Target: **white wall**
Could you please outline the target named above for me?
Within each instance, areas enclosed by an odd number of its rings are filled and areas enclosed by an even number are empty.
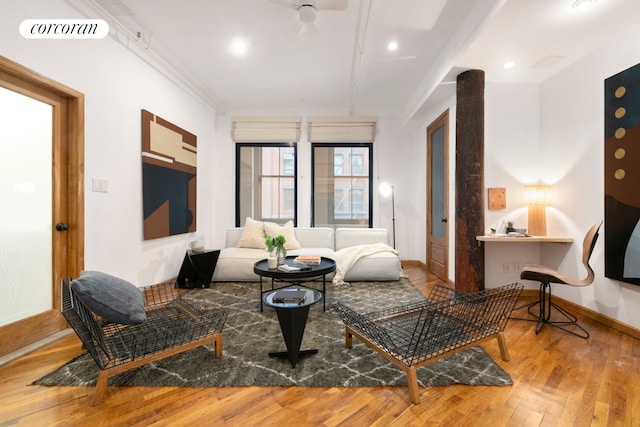
[[[1,54],[85,94],[85,174],[86,268],[108,271],[140,285],[153,284],[175,275],[188,242],[197,239],[207,247],[222,247],[225,229],[234,225],[235,153],[229,130],[230,113],[216,117],[216,112],[167,78],[111,37],[100,40],[25,40],[19,35],[18,26],[23,19],[46,16],[71,18],[82,17],[63,0],[32,0],[3,7],[0,30]],[[616,41],[586,56],[583,60],[540,85],[487,85],[485,113],[485,187],[507,187],[507,210],[485,212],[487,229],[508,218],[525,225],[526,215],[522,201],[524,183],[540,180],[554,184],[554,204],[548,211],[548,234],[572,236],[577,242],[567,248],[531,249],[516,255],[509,247],[498,250],[488,271],[499,268],[508,255],[513,262],[538,260],[560,269],[566,275],[580,277],[584,272],[580,264],[581,240],[588,227],[603,216],[603,79],[640,62],[640,45],[626,41],[640,39],[640,29],[637,25]],[[145,242],[142,238],[142,209],[140,147],[140,112],[144,108],[198,135],[198,232]],[[379,117],[374,153],[374,177],[396,185],[396,239],[401,258],[425,261],[426,126],[446,109],[450,107],[450,218],[454,218],[455,134],[455,100],[449,100],[418,128],[406,127],[397,118]],[[638,328],[640,321],[635,315],[640,305],[640,288],[604,278],[602,242],[597,243],[592,262],[597,274],[595,285],[584,289],[565,289],[559,285],[555,294]],[[310,149],[304,128],[299,150],[299,225],[306,226],[310,221]],[[374,226],[391,228],[390,205],[374,191]],[[107,194],[90,192],[93,177],[108,180]],[[345,111],[309,111],[294,111],[303,118],[310,115],[345,115]],[[454,245],[450,245],[450,279],[454,279]],[[293,114],[285,111],[238,112],[238,114]],[[453,243],[454,223],[449,221],[449,232]],[[501,276],[495,280],[508,282],[510,278]]]
[[[547,265],[570,277],[583,278],[587,274],[581,262],[583,237],[590,226],[604,217],[604,79],[640,62],[640,45],[620,41],[637,40],[640,36],[640,25],[636,25],[610,43],[591,53],[575,64],[539,85],[487,84],[485,114],[485,187],[507,187],[507,209],[502,211],[485,211],[487,229],[499,225],[503,219],[513,219],[517,225],[526,226],[527,214],[523,198],[524,184],[540,181],[554,185],[552,205],[547,210],[547,235],[573,237],[572,245],[550,244],[485,244],[486,288],[519,280],[519,271],[502,272],[504,263],[516,266],[531,262]],[[640,287],[604,278],[604,226],[590,262],[596,273],[594,285],[583,288],[555,285],[553,294],[637,328],[640,327],[640,319],[637,315],[640,304]],[[538,289],[538,283],[523,281],[528,289]]]
[[[424,260],[426,251],[424,233],[417,230],[425,230],[424,220],[426,176],[425,171],[426,153],[426,140],[420,138],[420,130],[416,128],[404,127],[400,119],[378,116],[376,136],[374,143],[374,157],[373,226],[388,228],[392,241],[392,210],[391,201],[380,196],[378,190],[378,184],[385,181],[395,185],[395,205],[396,247],[400,254],[401,259]],[[347,115],[342,111],[320,111],[309,109],[301,111],[266,110],[254,111],[237,111],[227,114],[219,114],[216,125],[215,178],[220,184],[216,186],[214,199],[220,203],[214,210],[214,246],[221,248],[224,244],[225,229],[234,226],[235,220],[234,200],[235,196],[235,146],[231,138],[231,116],[242,115],[293,115],[302,117],[301,137],[298,147],[298,226],[309,227],[311,219],[311,145],[307,140],[306,125],[306,117],[317,115]]]
[[[85,97],[85,268],[106,271],[142,286],[152,284],[176,275],[188,242],[197,239],[207,246],[211,245],[213,200],[210,196],[214,182],[212,168],[208,166],[213,159],[215,111],[184,91],[111,37],[98,40],[28,40],[21,37],[17,28],[23,19],[47,17],[84,18],[62,0],[31,0],[27,2],[11,2],[11,6],[4,5],[0,22],[0,54],[37,72],[84,93]],[[141,109],[146,109],[197,135],[198,139],[198,165],[197,232],[145,242],[142,237]],[[108,193],[99,193],[90,191],[92,178],[107,179]]]
[[[503,210],[488,210],[485,196],[485,231],[496,228],[505,220],[513,220],[517,226],[527,227],[527,213],[524,204],[524,185],[541,179],[538,167],[541,156],[540,84],[498,84],[487,82],[485,86],[485,150],[484,159],[485,165],[484,188],[499,187],[506,187],[507,201],[507,208]],[[503,263],[508,264],[512,267],[527,262],[540,262],[539,246],[535,244],[519,247],[516,252],[510,244],[492,244],[485,247],[485,287],[493,287],[503,284],[519,281],[519,272],[511,271],[507,274],[503,272]],[[422,137],[426,140],[426,127],[448,108],[450,119],[449,152],[449,199],[448,218],[455,219],[455,170],[456,148],[456,100],[455,94],[439,106],[433,108],[422,129]],[[455,221],[449,221],[449,280],[455,281]]]
[[[554,185],[552,205],[547,210],[547,235],[573,237],[574,244],[485,244],[485,286],[489,288],[520,280],[518,271],[503,272],[503,263],[517,269],[528,262],[545,264],[570,277],[584,278],[586,274],[581,262],[583,237],[589,227],[599,219],[604,219],[604,79],[640,62],[640,44],[628,42],[640,39],[640,23],[623,33],[610,43],[589,54],[572,66],[541,84],[498,84],[487,82],[485,92],[485,187],[507,187],[507,210],[488,210],[485,203],[485,229],[497,228],[504,219],[513,220],[517,226],[527,227],[527,212],[524,201],[524,185],[540,181]],[[604,278],[604,226],[590,262],[597,274],[593,286],[582,288],[554,285],[554,294],[636,328],[640,327],[640,287]],[[425,120],[424,128],[443,111],[455,105],[455,98],[445,102]],[[455,112],[453,109],[450,159],[451,167],[455,167]],[[454,191],[450,195],[450,218],[455,211]],[[523,281],[527,289],[538,289],[538,283]],[[454,244],[453,224],[450,224],[451,244]],[[454,266],[450,266],[449,277],[454,280]],[[455,248],[451,247],[449,259],[454,260]]]
[[[584,270],[580,262],[582,237],[588,228],[599,219],[604,219],[604,80],[640,62],[640,45],[634,42],[640,39],[640,23],[614,38],[612,42],[593,52],[571,67],[542,84],[542,152],[545,176],[554,181],[557,194],[555,205],[559,211],[557,221],[548,223],[552,231],[560,230],[575,237],[577,241],[560,267],[569,276],[584,277]],[[640,287],[610,279],[604,278],[604,226],[592,258],[592,264],[596,273],[596,278],[593,286],[581,289],[558,287],[557,295],[635,327],[640,327]]]
[[[85,94],[85,268],[107,271],[141,285],[156,283],[176,274],[188,242],[197,239],[207,247],[223,247],[225,229],[234,225],[235,169],[235,148],[230,138],[230,117],[235,114],[292,114],[304,117],[312,115],[346,115],[346,111],[244,111],[218,115],[195,96],[172,82],[113,37],[97,40],[26,40],[19,35],[18,26],[23,19],[51,16],[69,18],[84,17],[62,0],[36,0],[28,2],[13,2],[10,10],[6,7],[1,20],[0,37],[3,41],[2,55]],[[150,241],[142,240],[142,223],[140,109],[146,109],[197,135],[198,139],[198,232]],[[396,185],[396,243],[402,259],[425,259],[424,234],[423,214],[425,203],[425,143],[417,129],[404,127],[399,119],[379,116],[374,152],[374,226],[392,228],[390,200],[379,198],[377,182],[387,181]],[[303,127],[299,153],[299,225],[310,225],[310,167],[311,151]],[[91,192],[92,178],[105,179],[108,183],[108,193]]]
[[[524,185],[543,181],[541,166],[541,118],[540,114],[541,90],[539,84],[497,84],[487,83],[485,93],[485,188],[506,188],[507,209],[489,210],[486,202],[487,196],[485,192],[485,232],[489,232],[491,228],[498,229],[504,220],[513,221],[517,228],[527,228],[527,209],[524,202]],[[541,245],[532,243],[521,244],[491,242],[484,243],[485,257],[485,287],[490,288],[509,283],[519,282],[520,267],[526,263],[541,263],[540,256]],[[552,213],[548,212],[548,223],[553,222]]]

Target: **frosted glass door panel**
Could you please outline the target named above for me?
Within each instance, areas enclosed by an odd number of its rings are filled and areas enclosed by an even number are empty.
[[[432,206],[431,204],[432,226],[431,235],[440,238],[445,238],[445,222],[443,222],[445,215],[444,171],[445,160],[444,143],[444,127],[440,127],[432,133],[432,162],[431,166]]]
[[[0,201],[0,300],[0,326],[52,309],[52,106],[0,87]]]

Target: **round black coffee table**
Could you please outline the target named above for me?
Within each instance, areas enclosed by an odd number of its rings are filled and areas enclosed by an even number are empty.
[[[306,266],[309,268],[293,271],[284,271],[277,269],[269,269],[267,259],[259,261],[254,264],[254,271],[260,278],[260,308],[263,312],[263,297],[264,293],[293,285],[296,286],[305,286],[304,283],[320,277],[322,277],[322,290],[318,292],[322,293],[323,303],[323,310],[326,311],[326,275],[335,271],[336,267],[335,261],[331,258],[321,257],[320,264],[316,265]],[[304,267],[304,265],[298,263],[294,263],[295,256],[287,256],[283,264],[295,267]],[[271,287],[265,290],[263,287],[263,277],[271,278]],[[282,286],[276,287],[277,282],[284,283]]]
[[[271,291],[267,291],[267,295],[264,298],[264,303],[268,306],[274,307],[277,314],[283,337],[287,348],[287,352],[270,352],[269,357],[287,357],[294,369],[299,358],[308,355],[315,354],[319,351],[316,349],[300,350],[310,306],[318,302],[322,297],[321,293],[317,290],[302,288],[291,288],[287,287]],[[297,291],[305,295],[304,300],[300,302],[291,301],[289,302],[276,302],[274,297],[292,293]]]

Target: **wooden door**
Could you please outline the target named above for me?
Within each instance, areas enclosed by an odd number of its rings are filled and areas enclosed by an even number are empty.
[[[83,138],[84,95],[0,56],[0,87],[3,91],[5,111],[25,105],[23,116],[17,111],[11,119],[24,123],[15,127],[14,133],[5,133],[2,142],[6,150],[3,156],[10,167],[3,168],[3,183],[11,183],[5,196],[13,201],[9,210],[5,204],[3,210],[11,222],[0,228],[0,274],[4,278],[0,288],[0,294],[5,303],[14,305],[11,314],[3,317],[0,326],[0,357],[66,328],[66,323],[60,312],[60,280],[66,275],[76,276],[83,266],[84,245],[83,168],[84,161]],[[35,142],[31,140],[29,132],[37,126],[47,127]],[[26,201],[26,193],[34,193],[35,200]],[[39,168],[46,169],[42,176],[36,178]],[[26,150],[21,144],[35,144]],[[32,113],[40,118],[36,124]],[[42,113],[33,113],[34,109]]]
[[[428,193],[427,202],[427,266],[429,271],[446,281],[448,280],[448,228],[447,224],[448,200],[448,156],[449,114],[448,110],[427,127],[427,189]]]

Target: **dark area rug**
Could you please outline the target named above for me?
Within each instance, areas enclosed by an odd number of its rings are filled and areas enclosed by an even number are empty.
[[[406,376],[402,371],[354,338],[352,349],[344,349],[344,325],[330,307],[338,300],[363,312],[399,305],[424,298],[406,278],[395,282],[356,282],[343,286],[327,285],[327,312],[322,311],[322,301],[311,308],[301,349],[319,349],[318,354],[301,358],[294,370],[287,359],[269,358],[268,351],[286,351],[275,311],[267,306],[262,314],[259,310],[259,285],[255,283],[216,283],[209,289],[192,290],[185,296],[198,305],[226,309],[229,314],[223,333],[223,357],[216,360],[212,347],[204,346],[110,378],[109,385],[210,387],[231,386],[335,386],[354,387],[377,386],[406,386]],[[511,385],[512,381],[509,375],[500,368],[482,348],[477,346],[418,369],[418,379],[421,386],[444,386],[454,384],[483,385]],[[99,371],[93,359],[86,353],[33,383],[37,385],[57,385],[94,386]],[[320,288],[322,284],[313,284],[312,287]]]

